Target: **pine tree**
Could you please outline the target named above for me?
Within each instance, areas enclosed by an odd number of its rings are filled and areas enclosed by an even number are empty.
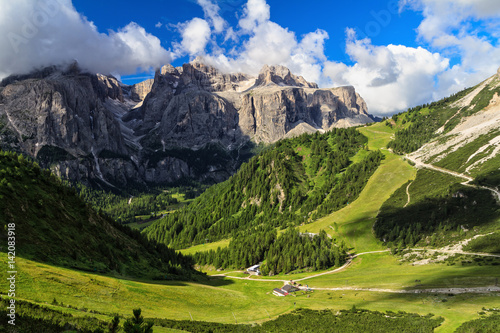
[[[141,315],[141,310],[140,308],[138,309],[134,309],[133,312],[133,317],[126,320],[123,326],[124,332],[127,333],[152,333],[153,331],[152,327],[154,323],[148,323],[144,322],[144,318]]]

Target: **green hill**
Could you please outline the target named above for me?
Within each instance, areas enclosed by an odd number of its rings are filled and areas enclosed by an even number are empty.
[[[357,198],[373,173],[378,167],[384,155],[379,151],[366,151],[367,138],[353,128],[347,129],[336,129],[324,134],[304,135],[294,139],[284,140],[253,158],[226,182],[213,186],[187,206],[148,227],[144,231],[149,238],[179,248],[187,247],[191,245],[231,238],[228,248],[194,256],[198,263],[213,265],[217,268],[240,268],[258,263],[266,258],[267,262],[263,270],[272,274],[310,267],[314,270],[343,264],[346,256],[344,247],[339,240],[329,240],[326,234],[321,237],[312,234],[305,240],[298,231],[291,231],[277,236],[275,228],[286,228],[308,223],[344,207]]]
[[[0,221],[5,231],[8,225],[15,225],[16,256],[54,265],[101,273],[110,273],[125,276],[163,279],[167,278],[186,279],[197,273],[192,269],[192,259],[178,253],[162,244],[149,241],[137,231],[131,230],[96,212],[77,195],[74,189],[66,186],[56,177],[46,170],[42,170],[37,164],[26,160],[23,156],[8,152],[0,152]],[[7,241],[5,232],[2,242]],[[2,251],[6,251],[6,247],[2,247]]]
[[[309,222],[341,208],[356,199],[371,175],[379,165],[382,155],[379,151],[369,152],[365,150],[366,138],[356,130],[352,129],[336,129],[325,134],[303,135],[298,138],[280,141],[242,166],[236,174],[226,181],[210,188],[188,206],[168,216],[144,230],[149,238],[179,248],[227,238],[237,232],[261,225],[267,225],[284,228]],[[356,155],[358,162],[352,164],[351,159]]]
[[[476,235],[497,231],[500,218],[500,209],[495,199],[500,185],[500,156],[498,149],[500,134],[497,123],[500,119],[498,101],[494,97],[500,93],[500,80],[496,75],[475,86],[439,101],[410,109],[406,112],[394,116],[386,122],[388,126],[398,127],[394,139],[387,145],[400,154],[407,154],[407,158],[416,163],[419,168],[416,179],[401,186],[382,207],[377,219],[374,229],[378,238],[395,247],[432,246],[444,246]],[[485,239],[471,241],[470,247],[490,251],[497,251],[495,246],[485,246]]]

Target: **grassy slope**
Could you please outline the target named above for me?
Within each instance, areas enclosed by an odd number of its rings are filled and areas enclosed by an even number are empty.
[[[216,251],[218,247],[223,248],[227,247],[230,241],[231,240],[228,239],[219,241],[215,242],[196,245],[179,251],[183,254],[186,255],[191,255],[196,253],[197,252],[201,252],[213,250]]]
[[[313,223],[301,226],[299,230],[317,233],[322,229],[334,237],[338,237],[345,238],[348,246],[353,247],[357,253],[382,249],[381,243],[372,234],[371,227],[377,214],[381,206],[389,197],[393,192],[410,179],[414,178],[416,173],[415,169],[405,162],[398,156],[384,149],[385,158],[382,162],[381,165],[370,179],[358,199],[346,207]],[[379,149],[385,147],[394,131],[382,123],[379,123],[371,126],[360,128],[359,131],[369,138],[369,149]],[[335,232],[334,222],[338,227]],[[330,228],[331,225],[334,229]]]
[[[18,155],[0,152],[0,199],[0,226],[6,230],[6,225],[14,222],[16,235],[16,256],[64,267],[131,277],[162,277],[186,274],[185,279],[195,271],[190,267],[191,259],[179,255],[174,251],[163,246],[160,248],[149,242],[138,232],[134,232],[95,212],[71,189],[65,186],[54,176]],[[6,245],[6,232],[0,238]],[[7,251],[5,246],[0,251]]]
[[[55,297],[58,302],[111,314],[115,312],[128,316],[133,308],[142,307],[144,317],[154,317],[176,319],[190,319],[190,312],[195,320],[203,320],[227,323],[234,323],[233,312],[237,319],[238,323],[261,322],[291,310],[296,306],[317,309],[329,308],[334,310],[347,309],[353,306],[374,310],[401,310],[425,314],[431,312],[447,319],[439,332],[451,332],[463,322],[477,318],[477,314],[483,306],[492,308],[498,305],[498,297],[490,295],[461,295],[450,297],[445,295],[437,296],[430,294],[392,294],[364,291],[316,291],[308,297],[299,293],[297,297],[277,298],[269,292],[275,287],[279,287],[281,283],[243,280],[216,279],[205,285],[201,284],[181,282],[168,282],[156,283],[122,280],[55,267],[20,259],[17,265],[20,267],[18,276],[19,298],[33,300],[39,303],[51,302]],[[308,281],[310,286],[320,286],[324,283],[330,287],[349,285],[379,285],[379,281],[390,280],[394,277],[400,281],[416,279],[408,271],[409,265],[398,266],[393,257],[386,254],[373,254],[356,260],[352,268],[338,275],[329,275]],[[419,269],[424,269],[431,282],[437,271],[448,281],[455,284],[453,267],[430,265]],[[75,314],[88,315],[88,312],[79,312],[59,306],[58,310],[71,311]],[[414,273],[424,281],[424,271]],[[2,253],[0,263],[4,265],[5,257]],[[0,286],[4,290],[5,284],[2,279]]]

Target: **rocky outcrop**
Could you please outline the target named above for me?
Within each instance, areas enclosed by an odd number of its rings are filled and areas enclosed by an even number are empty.
[[[154,81],[154,79],[149,79],[142,82],[133,85],[130,92],[131,96],[131,99],[137,102],[143,101],[149,93],[151,91]]]
[[[0,86],[0,120],[2,127],[0,137],[2,148],[19,151],[38,159],[45,166],[72,180],[87,180],[93,178],[102,178],[101,174],[105,167],[100,167],[98,160],[102,153],[129,158],[129,152],[124,141],[120,124],[113,113],[105,107],[103,101],[112,98],[119,100],[124,98],[115,78],[83,73],[75,69],[64,72],[54,68],[53,70],[33,73],[32,77],[25,77],[20,80],[5,79]]]
[[[118,121],[103,105],[100,99],[122,97],[112,89],[107,89],[106,81],[101,80],[95,76],[82,74],[72,75],[64,75],[59,72],[55,72],[41,79],[28,79],[4,85],[0,89],[0,117],[7,120],[7,127],[18,138],[17,142],[12,142],[13,147],[26,152],[35,157],[44,146],[52,146],[62,148],[73,156],[86,155],[94,149],[97,153],[103,150],[107,150],[121,154],[127,154]]]
[[[265,65],[261,70],[256,81],[255,86],[265,86],[271,84],[276,84],[282,86],[290,86],[310,88],[318,88],[317,84],[308,82],[301,76],[297,76],[292,74],[289,69],[283,66],[271,66]]]
[[[116,99],[122,102],[124,101],[123,91],[122,90],[120,84],[117,79],[111,76],[106,76],[101,74],[97,74],[94,76],[90,76],[93,82],[94,89],[100,98],[103,100],[107,98]]]
[[[198,147],[209,142],[217,142],[230,149],[238,146],[249,140],[255,142],[272,143],[282,138],[299,123],[303,122],[319,130],[327,130],[333,127],[363,124],[372,121],[367,112],[366,104],[351,86],[331,89],[318,89],[316,84],[308,82],[303,78],[292,74],[285,66],[264,66],[257,78],[241,74],[223,74],[213,67],[195,61],[177,68],[165,66],[156,73],[153,87],[140,109],[132,118],[139,120],[135,129],[137,135],[146,135],[143,144],[147,147],[154,149],[158,147]]]
[[[51,67],[27,75],[9,77],[0,83],[0,145],[4,148],[23,152],[39,160],[42,165],[50,168],[59,175],[72,180],[109,187],[171,182],[186,178],[219,182],[230,176],[251,153],[253,144],[269,143],[305,132],[323,131],[338,126],[347,126],[370,122],[363,99],[350,87],[318,89],[317,85],[293,74],[284,66],[265,66],[257,77],[239,73],[225,74],[197,60],[176,68],[168,64],[156,71],[155,78],[132,86],[125,86],[112,76],[84,73],[74,64],[65,69]]]

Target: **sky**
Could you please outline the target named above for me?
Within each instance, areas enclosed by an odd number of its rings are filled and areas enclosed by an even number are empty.
[[[44,0],[0,0],[0,78],[13,74],[22,74],[43,66],[68,64],[76,60],[86,70],[114,75],[129,85],[154,76],[154,71],[166,63],[179,66],[200,56],[204,62],[226,72],[241,72],[256,75],[264,64],[287,66],[292,72],[318,84],[323,88],[352,84],[367,103],[370,114],[386,116],[441,98],[478,83],[495,73],[500,64],[500,0],[361,0],[343,1],[321,0],[144,0],[140,1]]]

